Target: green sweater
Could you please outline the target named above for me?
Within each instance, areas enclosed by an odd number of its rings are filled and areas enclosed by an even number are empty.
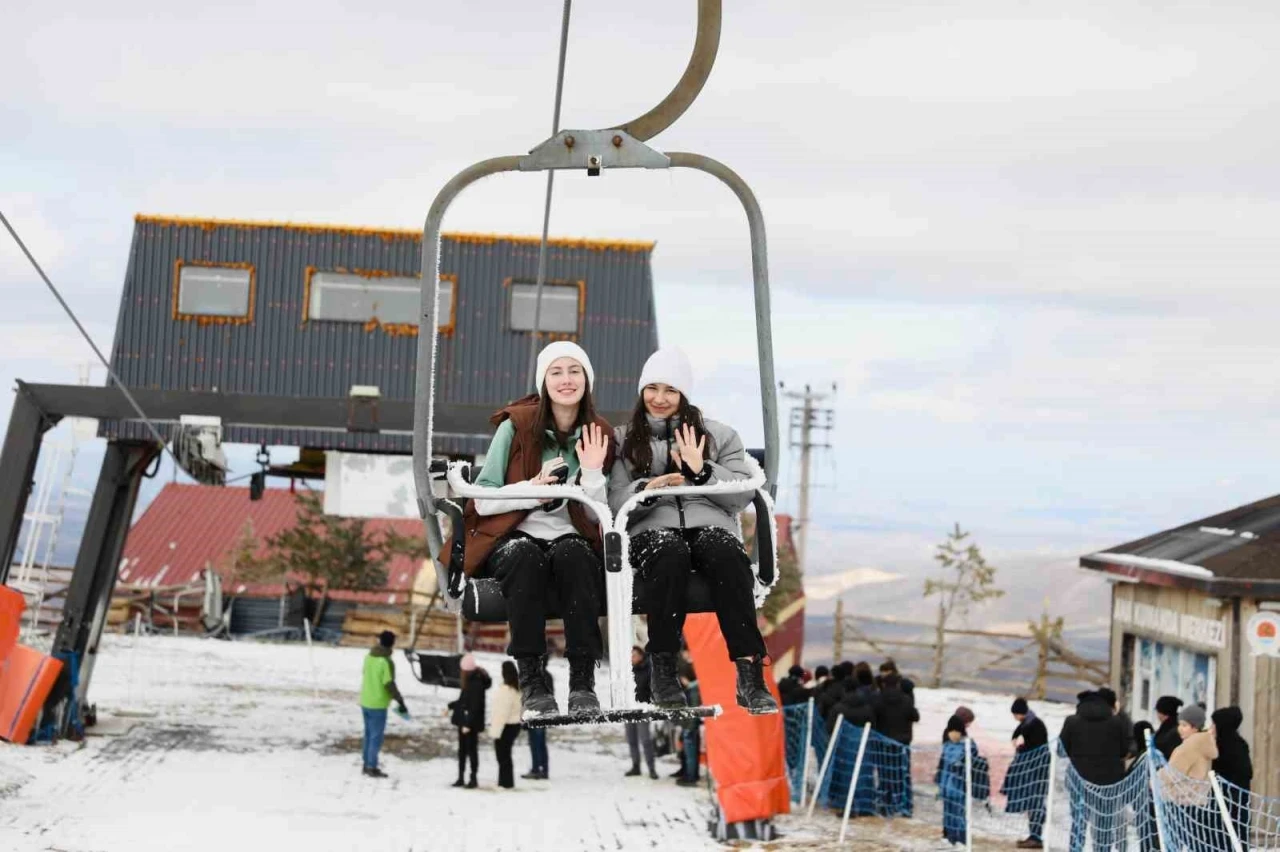
[[[505,479],[509,461],[511,448],[515,435],[515,427],[509,418],[499,426],[490,445],[486,459],[476,483],[485,487],[498,488],[508,484]],[[568,482],[574,482],[579,470],[579,464],[575,448],[581,432],[580,426],[571,433],[568,447],[555,447],[555,434],[549,430],[546,433],[549,440],[542,443],[540,465],[545,463],[559,456],[563,458],[569,469]]]
[[[491,515],[514,511],[523,511],[529,513],[516,529],[540,540],[548,541],[576,532],[568,512],[567,503],[563,502],[552,512],[536,511],[544,505],[538,499],[497,498],[475,500],[476,511],[482,515]],[[515,433],[514,424],[508,419],[499,426],[491,443],[485,462],[475,483],[481,486],[495,489],[514,484],[505,480]],[[568,468],[567,484],[573,484],[578,479],[580,464],[576,452],[576,445],[582,429],[578,428],[571,435],[567,446],[556,446],[554,434],[548,433],[550,440],[542,443],[540,465],[558,457],[563,459]],[[585,471],[582,476],[581,485],[587,497],[603,505],[607,502],[607,477],[603,471]]]

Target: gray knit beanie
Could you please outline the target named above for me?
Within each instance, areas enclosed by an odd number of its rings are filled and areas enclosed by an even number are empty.
[[[1182,707],[1179,711],[1178,721],[1190,724],[1198,731],[1203,730],[1206,722],[1206,713],[1204,709],[1197,705],[1190,705]]]

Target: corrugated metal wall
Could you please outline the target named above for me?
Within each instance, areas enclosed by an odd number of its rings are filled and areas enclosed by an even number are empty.
[[[276,628],[280,626],[280,617],[281,603],[279,598],[265,598],[239,597],[234,599],[232,606],[230,630],[233,635],[243,635]],[[296,606],[296,600],[286,601],[285,626],[301,626],[301,609]]]
[[[413,277],[420,275],[420,232],[175,220],[139,216],[136,223],[112,355],[112,365],[126,384],[138,387],[294,396],[345,397],[353,384],[377,385],[388,399],[412,399],[417,338],[355,323],[305,320],[307,270],[369,270]],[[506,280],[537,275],[538,241],[521,238],[446,235],[442,241],[441,274],[456,276],[456,328],[440,338],[437,403],[475,403],[498,406],[525,393],[529,333],[506,329]],[[641,365],[657,344],[650,266],[651,243],[555,241],[548,252],[548,279],[586,282],[580,342],[591,356],[597,378],[596,401],[601,410],[630,410]],[[178,262],[252,264],[255,274],[251,322],[239,324],[175,317],[175,267]],[[229,430],[226,441],[408,452],[409,437],[256,428]],[[475,441],[442,436],[438,452],[476,452]],[[107,426],[109,437],[144,438],[140,423]]]

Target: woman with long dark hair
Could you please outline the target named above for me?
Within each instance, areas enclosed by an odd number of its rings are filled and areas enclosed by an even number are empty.
[[[596,379],[588,355],[573,342],[559,341],[547,345],[537,357],[535,393],[509,404],[490,418],[497,429],[475,484],[495,490],[495,497],[469,501],[464,517],[466,575],[496,577],[507,602],[511,638],[507,653],[516,659],[524,719],[556,715],[560,710],[543,677],[547,600],[553,598],[563,619],[570,670],[569,713],[588,714],[601,710],[594,692],[594,669],[603,652],[598,620],[603,611],[604,586],[599,523],[583,505],[575,501],[504,498],[500,489],[509,484],[544,485],[565,482],[581,485],[588,497],[602,503],[606,500],[607,472],[613,463],[612,427],[595,413],[591,389]]]
[[[512,753],[514,743],[520,733],[521,707],[517,666],[510,660],[505,660],[501,668],[502,684],[497,690],[490,715],[489,734],[494,743],[498,767],[498,785],[504,788],[514,788],[514,773]]]
[[[630,423],[615,430],[615,438],[622,449],[612,468],[609,486],[610,506],[616,514],[627,500],[641,492],[650,495],[629,517],[630,553],[650,634],[647,649],[652,661],[651,686],[653,703],[663,708],[687,706],[677,678],[677,658],[686,611],[686,591],[689,572],[700,572],[708,582],[721,630],[737,672],[737,702],[753,714],[776,713],[778,705],[764,683],[763,666],[766,648],[757,624],[754,594],[755,576],[740,537],[739,514],[753,499],[749,492],[664,497],[663,488],[687,484],[704,485],[749,478],[745,449],[738,434],[725,424],[706,419],[689,398],[693,373],[685,353],[673,347],[656,351],[644,365],[638,387],[639,396]]]

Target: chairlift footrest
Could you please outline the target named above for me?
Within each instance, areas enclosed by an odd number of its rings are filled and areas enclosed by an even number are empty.
[[[661,721],[683,722],[720,716],[722,709],[720,705],[701,706],[667,709],[656,707],[645,707],[621,709],[606,709],[599,713],[574,715],[566,714],[547,716],[525,720],[524,724],[531,728],[540,728],[584,725],[621,724],[638,722]]]

